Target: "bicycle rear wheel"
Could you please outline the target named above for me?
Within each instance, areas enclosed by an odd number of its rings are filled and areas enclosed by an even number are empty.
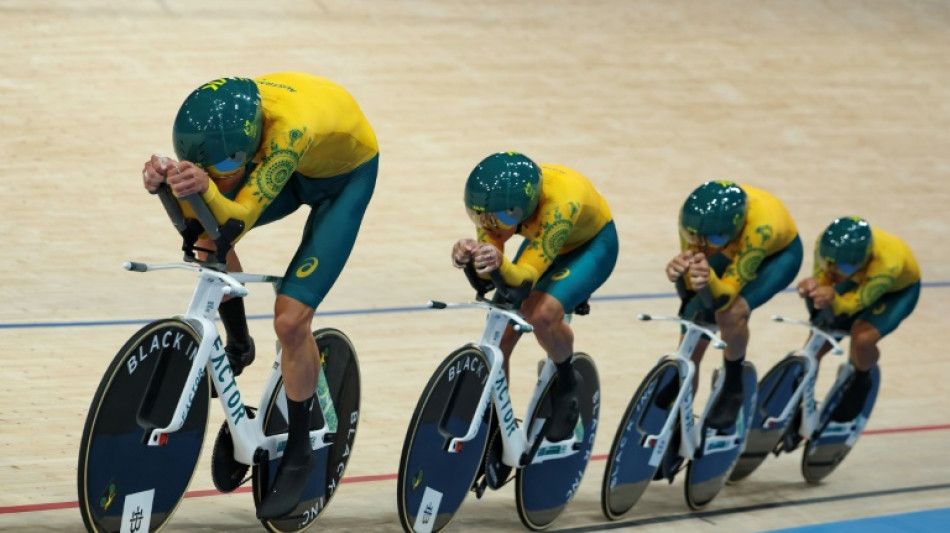
[[[722,436],[715,430],[703,426],[703,436],[700,448],[696,452],[696,457],[691,460],[687,466],[686,481],[684,488],[685,498],[689,507],[694,510],[702,509],[718,495],[735,466],[740,455],[745,448],[748,430],[756,403],[757,389],[757,377],[753,364],[747,361],[743,365],[743,389],[745,393],[744,401],[732,433]]]
[[[583,432],[580,448],[573,454],[563,458],[528,464],[516,472],[516,505],[520,519],[527,528],[537,531],[548,527],[557,518],[574,495],[581,481],[590,458],[598,424],[600,400],[599,378],[594,362],[586,353],[575,353],[573,366],[582,378],[578,392],[580,422]],[[534,427],[543,427],[543,421],[551,416],[550,390],[557,377],[549,382],[530,418]]]
[[[801,466],[802,475],[808,483],[817,484],[835,470],[855,445],[868,420],[875,403],[881,380],[879,367],[875,366],[871,371],[872,386],[867,396],[861,413],[855,420],[845,423],[831,422],[830,417],[840,401],[850,380],[845,380],[827,394],[830,399],[822,407],[819,424],[820,430],[815,438],[809,438],[802,457]]]
[[[764,427],[765,420],[771,417],[779,416],[784,410],[805,374],[805,364],[801,357],[789,355],[769,370],[758,385],[758,400],[750,428],[746,446],[730,476],[730,481],[738,481],[748,476],[768,457],[784,434],[787,428],[791,431],[797,431],[797,428],[788,428],[791,417],[771,427]]]
[[[659,434],[668,418],[679,389],[679,369],[675,360],[665,357],[650,372],[642,382],[631,399],[621,420],[606,461],[601,493],[601,505],[604,515],[611,520],[617,520],[635,505],[658,470],[665,451],[646,446],[645,439],[650,435]]]
[[[168,522],[182,500],[193,475],[202,448],[207,421],[210,395],[208,377],[204,374],[193,384],[186,383],[192,360],[200,344],[201,335],[191,324],[179,319],[165,319],[150,323],[134,334],[119,351],[107,369],[94,396],[85,422],[79,451],[78,472],[79,508],[88,531],[113,533],[122,530],[157,531]],[[147,446],[145,426],[163,427],[170,423],[180,396],[186,388],[193,399],[182,429],[171,434],[162,446]]]
[[[316,466],[310,475],[310,479],[297,506],[288,516],[280,519],[260,521],[268,531],[279,533],[297,532],[308,528],[320,515],[328,505],[340,484],[353,448],[359,417],[360,393],[360,371],[355,349],[350,340],[342,331],[331,328],[325,328],[312,332],[321,357],[322,370],[334,410],[328,412],[327,425],[336,425],[332,444],[313,451]],[[281,377],[262,413],[264,434],[268,436],[287,432],[288,427],[286,416],[287,408],[283,382]],[[274,480],[281,458],[272,458],[265,463],[253,465],[252,479],[255,507],[259,506],[263,495],[269,491]],[[317,404],[312,411],[310,429],[314,430],[323,427],[325,417]],[[318,383],[318,395],[323,391]]]
[[[477,408],[483,389],[488,386],[490,367],[487,355],[478,346],[468,345],[450,354],[436,370],[425,387],[412,416],[402,450],[397,478],[397,509],[403,529],[408,532],[436,532],[446,527],[457,512],[473,484],[487,445],[491,406],[486,409],[475,437],[453,453],[446,450],[449,440],[466,434]]]

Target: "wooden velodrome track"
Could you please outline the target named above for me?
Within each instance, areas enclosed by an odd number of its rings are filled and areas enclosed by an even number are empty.
[[[483,316],[472,312],[416,312],[428,299],[468,300],[472,291],[447,259],[452,240],[473,233],[461,203],[462,185],[473,164],[492,151],[515,149],[540,161],[567,164],[589,175],[612,203],[621,241],[621,258],[589,317],[576,320],[576,347],[595,356],[602,378],[602,414],[595,454],[578,495],[554,528],[587,531],[636,525],[640,531],[753,531],[944,507],[950,502],[950,421],[948,344],[950,199],[950,3],[888,0],[765,2],[758,1],[558,0],[460,2],[455,0],[354,1],[6,0],[0,4],[0,109],[2,174],[0,256],[0,530],[69,532],[83,529],[76,502],[76,460],[84,417],[102,372],[124,340],[145,321],[184,311],[194,280],[182,273],[131,274],[119,269],[123,261],[177,262],[179,241],[158,202],[140,189],[141,162],[152,152],[170,153],[170,124],[183,97],[199,84],[216,77],[298,69],[340,81],[358,98],[378,133],[382,153],[379,184],[350,263],[314,322],[347,330],[360,353],[364,394],[360,427],[346,482],[313,530],[397,531],[394,473],[408,420],[422,387],[443,355],[479,333]],[[636,322],[637,312],[675,313],[676,302],[661,269],[677,247],[675,215],[686,194],[701,180],[728,178],[772,190],[791,208],[807,246],[833,217],[853,213],[905,238],[917,254],[926,284],[914,316],[882,344],[883,386],[866,434],[841,468],[819,486],[808,486],[797,471],[800,454],[769,459],[749,480],[726,488],[704,513],[689,513],[682,496],[682,482],[654,485],[621,523],[607,523],[600,514],[599,493],[606,452],[629,396],[658,356],[674,347],[676,335],[668,326]],[[248,492],[220,496],[210,482],[206,445],[199,471],[167,531],[260,531]],[[749,356],[761,373],[804,340],[799,330],[767,321],[769,314],[803,315],[798,297],[783,292],[754,315]],[[303,213],[251,233],[240,246],[246,270],[280,274],[297,244]],[[451,528],[457,531],[521,531],[510,486],[464,505]],[[246,299],[263,360],[240,378],[254,399],[259,393],[274,337],[269,320],[273,297],[260,287]],[[532,339],[524,339],[512,362],[514,401],[523,410],[541,352]],[[828,387],[836,361],[825,361],[818,388]],[[712,365],[706,365],[699,397],[704,398]]]

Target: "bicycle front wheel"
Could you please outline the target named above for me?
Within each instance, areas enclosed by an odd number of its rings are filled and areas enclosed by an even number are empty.
[[[156,531],[168,522],[182,500],[193,475],[202,447],[207,420],[210,395],[208,377],[204,374],[193,384],[186,383],[192,359],[199,347],[201,336],[191,324],[179,319],[166,319],[150,323],[133,335],[120,350],[104,374],[93,399],[85,422],[79,451],[78,474],[79,506],[86,529],[91,532]],[[182,429],[171,434],[162,446],[145,445],[145,426],[162,427],[170,423],[180,396],[186,390],[192,401]]]
[[[331,328],[323,328],[312,333],[319,349],[323,376],[328,390],[322,392],[319,383],[317,393],[328,392],[333,407],[324,416],[318,404],[312,411],[310,429],[314,430],[322,428],[325,420],[330,427],[336,426],[332,444],[313,451],[316,466],[310,475],[309,481],[297,506],[288,516],[280,519],[261,521],[267,530],[276,533],[288,533],[302,531],[312,525],[328,505],[340,484],[354,445],[359,416],[360,396],[360,373],[355,349],[350,340],[342,331]],[[264,434],[268,436],[284,433],[288,431],[286,397],[281,377],[262,413]],[[281,458],[272,458],[265,464],[254,465],[252,472],[252,481],[255,505],[259,507],[261,499],[273,483]]]
[[[654,479],[664,453],[646,445],[646,438],[651,435],[658,435],[668,418],[679,390],[679,369],[675,360],[667,358],[658,363],[641,383],[622,417],[607,459],[602,485],[601,497],[602,511],[607,518],[615,521],[632,508],[642,495],[650,481]],[[676,449],[668,453],[677,453]]]
[[[457,512],[474,482],[480,462],[487,446],[490,409],[486,409],[474,438],[462,444],[461,449],[450,451],[446,450],[450,439],[465,436],[474,417],[483,389],[487,387],[490,370],[489,359],[481,349],[471,344],[459,349],[448,356],[436,370],[423,391],[412,416],[402,450],[397,478],[397,509],[403,529],[408,532],[436,532],[446,527]]]

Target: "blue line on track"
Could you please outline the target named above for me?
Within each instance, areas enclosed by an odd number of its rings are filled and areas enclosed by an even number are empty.
[[[950,522],[950,508],[889,515],[791,528],[770,531],[770,533],[836,533],[850,531],[865,533],[928,533],[945,530]]]
[[[124,320],[78,321],[50,322],[18,323],[10,323],[0,324],[0,330],[13,329],[32,329],[111,326],[122,325],[140,325],[149,323],[156,319],[128,319]],[[424,311],[431,310],[426,306],[409,306],[369,309],[358,309],[334,311],[317,311],[316,316],[331,316],[364,315],[402,313]],[[623,301],[634,300],[663,299],[677,297],[676,293],[655,293],[651,294],[638,294],[595,296],[591,298],[591,302]],[[939,288],[950,287],[950,281],[946,282],[931,282],[921,284],[925,288]],[[248,320],[268,320],[273,319],[273,314],[249,315]],[[794,292],[795,288],[787,288],[782,292]]]
[[[689,512],[643,519],[625,520],[580,527],[558,529],[556,533],[587,533],[614,530],[622,530],[654,524],[681,522],[698,519],[702,520],[718,516],[740,514],[757,511],[774,510],[785,508],[889,496],[893,495],[934,491],[941,491],[950,489],[950,484],[929,485],[882,490],[823,497],[810,498],[796,501],[775,502],[706,511]],[[900,529],[891,529],[885,530],[873,529],[856,529],[855,531],[879,533],[886,531],[903,532],[908,530]],[[851,531],[845,528],[829,530],[815,530],[815,533],[825,533],[825,531]],[[944,529],[939,528],[926,531],[939,531]],[[909,531],[924,531],[915,529]],[[801,533],[812,533],[809,531]]]

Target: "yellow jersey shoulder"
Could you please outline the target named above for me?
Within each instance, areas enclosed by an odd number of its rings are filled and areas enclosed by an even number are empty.
[[[261,93],[265,124],[262,146],[263,159],[276,151],[289,150],[298,156],[294,170],[306,176],[315,178],[336,176],[352,170],[378,154],[378,143],[374,132],[363,112],[353,96],[338,84],[325,78],[297,72],[284,72],[264,75],[254,79]]]

